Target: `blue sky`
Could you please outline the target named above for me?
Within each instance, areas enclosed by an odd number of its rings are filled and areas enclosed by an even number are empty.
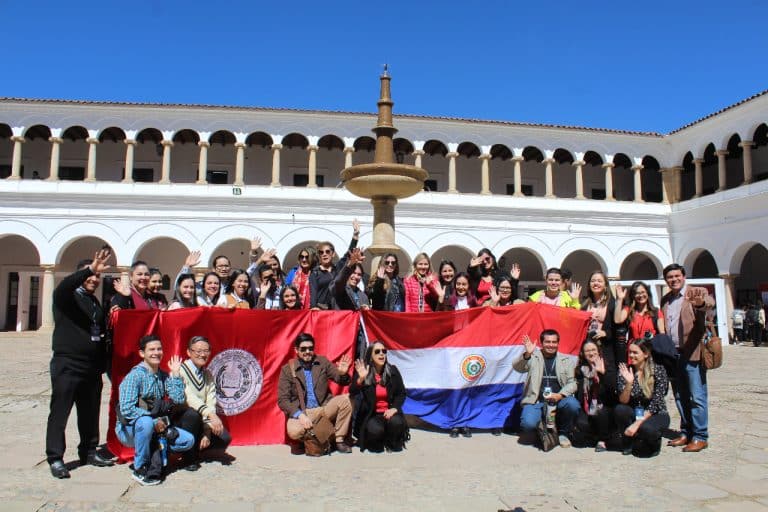
[[[333,2],[185,1],[84,2],[27,2],[0,0],[0,18],[4,39],[0,96],[147,102],[218,104],[374,112],[381,63],[390,63],[396,114],[401,113],[667,132],[768,88],[768,1],[564,2],[339,1]]]

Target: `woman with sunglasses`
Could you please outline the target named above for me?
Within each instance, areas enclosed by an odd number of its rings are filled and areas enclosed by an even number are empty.
[[[198,307],[195,280],[194,274],[181,274],[179,277],[177,282],[173,300],[167,310],[172,310],[193,307]]]
[[[285,279],[285,284],[294,286],[298,292],[300,301],[304,309],[309,309],[311,303],[309,278],[311,270],[317,265],[317,254],[315,248],[309,246],[304,248],[299,252],[298,259],[298,265],[292,268],[287,275]]]
[[[221,279],[216,272],[211,271],[205,274],[202,280],[202,285],[197,296],[197,302],[199,306],[209,307],[216,306],[218,303],[220,298],[221,284]]]
[[[402,409],[406,396],[405,387],[398,368],[387,362],[387,350],[381,341],[374,341],[366,350],[363,358],[356,360],[354,376],[350,388],[350,395],[356,404],[355,423],[353,427],[353,433],[358,439],[361,451],[381,452],[385,450],[397,452],[402,450],[409,437],[408,427]]]
[[[623,453],[627,455],[631,454],[641,457],[652,457],[660,452],[662,430],[668,428],[670,421],[664,398],[668,389],[668,376],[663,365],[654,363],[652,356],[652,337],[641,339],[635,339],[627,349],[631,368],[623,362],[619,364],[618,391],[619,404],[615,408],[614,415],[617,426],[623,434]]]
[[[195,441],[193,448],[183,454],[184,470],[195,471],[200,468],[199,459],[200,452],[209,448],[225,450],[232,440],[220,417],[216,413],[216,386],[214,376],[206,366],[211,354],[211,348],[209,340],[203,336],[193,336],[188,343],[187,353],[188,357],[181,366],[181,377],[184,383],[187,408],[179,421],[179,427],[194,435]]]
[[[251,281],[246,271],[241,269],[235,269],[230,275],[227,287],[229,291],[226,295],[221,296],[219,300],[218,306],[231,309],[250,309],[254,306],[253,301],[253,296],[251,292]]]
[[[397,256],[393,253],[387,253],[380,260],[376,273],[372,275],[368,285],[367,293],[371,301],[371,309],[384,311],[401,312],[405,310],[405,292],[403,280],[399,275],[399,264]]]
[[[478,303],[482,304],[490,298],[490,290],[500,270],[495,257],[491,251],[487,248],[482,248],[475,257],[471,259],[467,271],[469,275],[472,288]],[[520,275],[520,268],[518,264],[514,263],[509,274],[513,280],[512,301],[518,297],[517,289],[517,285]]]
[[[416,255],[413,261],[413,267],[412,274],[404,279],[405,297],[405,312],[431,312],[435,310],[439,295],[437,287],[438,280],[431,270],[431,263],[428,255],[422,252]]]
[[[317,244],[318,263],[311,271],[309,276],[310,292],[310,308],[316,310],[325,310],[332,309],[332,302],[333,294],[331,289],[331,285],[339,272],[343,269],[347,261],[348,255],[353,249],[357,247],[360,231],[360,226],[356,218],[353,222],[353,235],[348,250],[342,258],[334,265],[335,249],[332,243],[327,241]]]

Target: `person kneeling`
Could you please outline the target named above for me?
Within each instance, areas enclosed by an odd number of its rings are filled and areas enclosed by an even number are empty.
[[[633,454],[640,457],[650,457],[658,454],[661,446],[661,431],[669,426],[670,418],[667,412],[664,398],[668,389],[668,376],[662,364],[655,364],[652,358],[652,339],[635,339],[629,347],[628,354],[633,370],[623,363],[619,364],[618,390],[620,404],[616,406],[614,414],[617,426],[623,430],[623,451],[625,455]]]
[[[357,437],[361,451],[381,452],[385,449],[396,452],[401,451],[409,437],[408,428],[402,409],[406,396],[403,380],[398,369],[387,362],[387,350],[380,341],[374,341],[366,350],[364,358],[355,361],[355,373],[350,389],[350,394],[353,398],[358,397],[353,433]]]
[[[179,420],[179,426],[194,435],[195,441],[193,447],[182,455],[185,470],[195,471],[200,468],[200,452],[210,448],[224,450],[231,443],[231,436],[224,426],[222,421],[216,413],[216,385],[212,373],[205,367],[211,354],[210,343],[205,336],[194,336],[189,340],[187,351],[188,359],[181,365],[181,377],[184,382],[187,408]]]
[[[156,335],[149,335],[141,338],[139,342],[139,354],[143,361],[132,368],[120,384],[119,389],[118,420],[115,433],[122,444],[135,449],[133,478],[143,485],[158,485],[162,480],[162,466],[167,465],[167,451],[182,452],[189,450],[195,441],[192,434],[181,428],[170,426],[169,413],[173,406],[182,406],[185,402],[184,385],[179,374],[182,362],[180,356],[173,356],[168,363],[170,375],[160,369],[163,353],[162,341]]]
[[[577,389],[574,364],[567,356],[558,353],[559,333],[552,329],[545,329],[540,335],[541,350],[537,350],[533,341],[526,334],[523,338],[525,351],[513,364],[513,368],[520,373],[528,373],[521,402],[523,406],[520,423],[521,436],[530,436],[536,431],[539,423],[543,421],[548,408],[556,408],[556,422],[559,435],[558,441],[561,447],[566,448],[571,446],[570,436],[572,428],[579,411],[579,403],[573,395]]]

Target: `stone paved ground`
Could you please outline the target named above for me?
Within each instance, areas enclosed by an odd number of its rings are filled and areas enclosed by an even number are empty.
[[[500,439],[482,432],[469,439],[450,439],[447,435],[414,429],[407,451],[397,454],[368,454],[336,455],[319,459],[291,456],[286,446],[232,447],[229,452],[237,459],[228,467],[216,462],[206,463],[198,473],[174,472],[161,487],[142,487],[131,479],[126,465],[109,468],[74,468],[71,480],[53,480],[44,459],[44,435],[50,391],[48,372],[49,340],[45,335],[1,333],[0,342],[4,354],[0,361],[0,486],[0,511],[96,510],[164,511],[169,510],[263,511],[376,510],[534,511],[713,510],[747,512],[768,510],[768,347],[727,347],[725,367],[710,373],[711,448],[697,455],[664,448],[658,458],[645,460],[582,449],[557,449],[547,454],[518,444],[516,435],[503,435]],[[76,459],[77,434],[70,418],[68,462]],[[673,402],[669,403],[674,426],[678,420]],[[108,427],[103,413],[102,434]]]

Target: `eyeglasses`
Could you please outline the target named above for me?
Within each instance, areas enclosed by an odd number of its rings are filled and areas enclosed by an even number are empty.
[[[397,262],[393,260],[389,260],[391,261],[386,261],[383,263],[387,266],[393,266],[397,264]]]
[[[512,289],[511,287],[507,286],[501,286],[497,289],[500,291],[511,291]]]
[[[333,250],[331,249],[326,249],[322,250],[319,250],[318,253],[321,254],[332,254],[333,252]]]
[[[216,265],[215,268],[218,269],[227,269],[231,268],[231,265],[227,264],[222,264],[224,265]]]
[[[299,255],[299,260],[308,260],[309,258],[309,256],[307,255]]]
[[[374,349],[373,352],[374,355],[384,354],[385,356],[387,353],[387,349]]]
[[[298,348],[299,352],[310,352],[314,351],[314,346],[301,346]]]
[[[190,349],[190,352],[198,356],[210,355],[211,351],[210,349],[196,350],[194,350]]]

